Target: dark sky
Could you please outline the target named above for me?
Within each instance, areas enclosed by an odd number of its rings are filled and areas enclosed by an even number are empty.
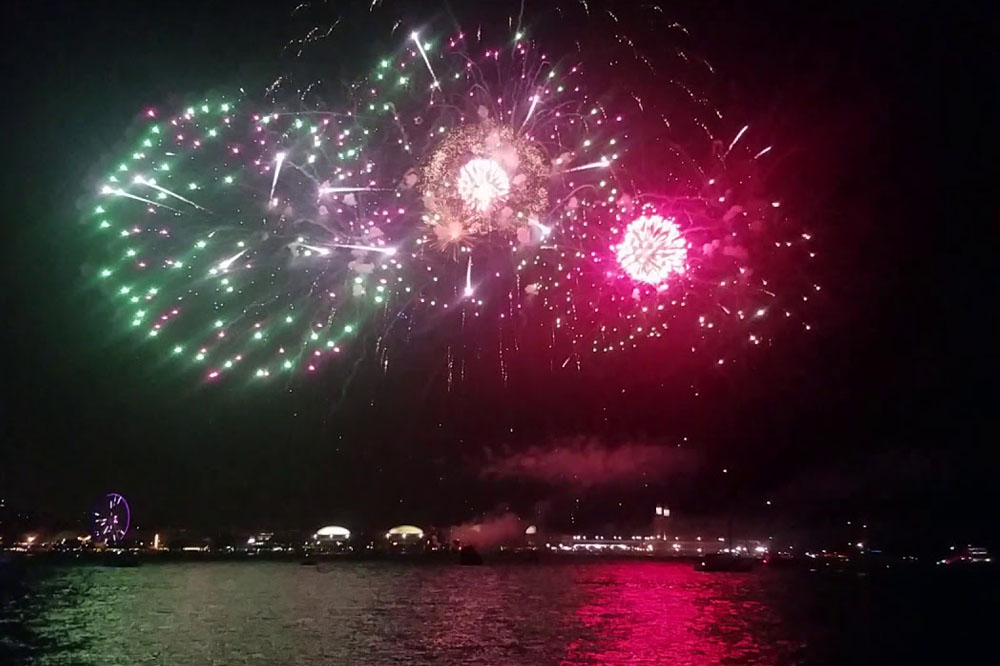
[[[98,495],[113,488],[129,497],[140,524],[214,527],[459,521],[507,506],[526,514],[546,509],[554,523],[564,522],[579,498],[578,520],[635,522],[660,498],[685,515],[708,515],[736,505],[749,518],[799,527],[865,519],[895,539],[933,527],[941,539],[984,535],[996,504],[990,456],[996,422],[994,290],[995,206],[986,190],[988,121],[987,18],[968,8],[922,13],[903,3],[875,10],[858,3],[834,3],[821,9],[789,3],[675,3],[678,16],[728,85],[721,93],[724,109],[769,127],[784,155],[773,181],[789,209],[823,237],[819,280],[826,288],[814,335],[791,337],[728,373],[650,362],[637,353],[616,368],[594,367],[573,380],[559,373],[532,373],[507,385],[472,385],[460,396],[442,394],[431,370],[417,366],[386,386],[376,373],[361,371],[345,389],[345,376],[329,376],[285,390],[195,390],[187,380],[165,381],[150,373],[141,352],[106,337],[98,295],[85,291],[80,278],[86,252],[78,236],[79,202],[91,186],[93,171],[144,106],[230,85],[258,86],[280,68],[279,48],[298,26],[289,16],[295,3],[97,3],[78,6],[8,3],[2,20],[12,60],[4,84],[4,307],[4,384],[0,452],[0,497],[60,520],[76,520]],[[650,478],[604,488],[482,476],[483,465],[507,454],[569,448],[583,468],[615,447],[677,449]],[[774,515],[765,519],[764,499],[772,499]]]

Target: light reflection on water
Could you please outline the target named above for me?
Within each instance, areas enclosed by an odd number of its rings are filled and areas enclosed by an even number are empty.
[[[325,664],[378,665],[388,664],[571,665],[624,664],[732,665],[877,663],[879,643],[898,660],[914,647],[909,621],[920,625],[919,613],[885,618],[872,602],[872,584],[852,574],[826,579],[807,572],[755,572],[751,574],[704,574],[681,564],[646,562],[605,562],[469,567],[396,563],[336,563],[319,570],[293,563],[250,563],[151,564],[136,568],[34,568],[21,592],[0,597],[0,664],[23,665],[247,664],[277,666]]]
[[[592,594],[575,612],[585,630],[568,651],[567,663],[651,664],[667,662],[673,664],[750,664],[771,663],[785,651],[774,609],[758,600],[764,597],[761,577],[736,574],[707,574],[695,572],[688,567],[653,567],[639,571],[627,566],[609,566],[580,583],[606,587],[609,593]]]

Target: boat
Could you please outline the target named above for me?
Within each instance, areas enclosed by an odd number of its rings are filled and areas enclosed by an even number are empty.
[[[713,572],[748,572],[752,570],[754,562],[753,558],[731,553],[717,553],[707,555],[702,558],[696,563],[694,567],[696,571]]]

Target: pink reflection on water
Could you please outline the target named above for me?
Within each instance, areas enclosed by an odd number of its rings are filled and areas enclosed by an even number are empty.
[[[588,602],[576,608],[576,616],[583,629],[579,637],[567,644],[562,664],[568,666],[599,664],[669,664],[683,666],[703,666],[719,664],[777,664],[788,646],[777,637],[778,620],[775,610],[760,602],[760,579],[757,575],[695,572],[689,565],[621,563],[581,570],[578,584],[590,589]]]

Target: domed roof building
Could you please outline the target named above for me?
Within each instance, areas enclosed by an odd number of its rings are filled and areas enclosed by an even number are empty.
[[[392,528],[387,531],[385,536],[388,547],[392,552],[401,553],[418,553],[423,551],[427,544],[424,531],[420,528],[413,525],[404,524]]]
[[[391,540],[396,539],[420,539],[424,537],[424,532],[418,527],[411,525],[402,525],[391,528],[385,535]]]
[[[338,543],[349,539],[351,535],[350,530],[336,525],[329,525],[321,528],[314,533],[313,538],[314,541],[323,543],[334,542]]]

